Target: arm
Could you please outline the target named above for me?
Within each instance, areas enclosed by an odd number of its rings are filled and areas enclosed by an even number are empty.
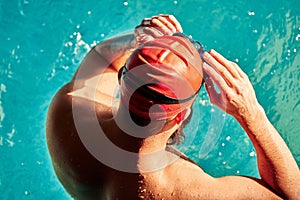
[[[276,130],[269,121],[265,114],[264,110],[258,102],[256,98],[254,90],[246,74],[240,69],[238,65],[228,60],[213,50],[210,53],[204,52],[204,59],[210,65],[204,64],[203,70],[211,77],[206,79],[206,88],[209,94],[212,103],[229,114],[233,115],[245,130],[252,142],[257,152],[259,172],[263,181],[272,188],[272,190],[284,198],[293,199],[298,198],[300,194],[300,173],[296,162],[286,144]],[[215,82],[221,93],[217,93],[212,82]]]
[[[111,73],[117,73],[122,66],[126,63],[126,61],[133,51],[140,45],[144,43],[152,40],[157,37],[165,35],[171,35],[176,32],[183,32],[180,24],[174,16],[170,15],[159,15],[149,18],[143,19],[140,25],[136,27],[134,33],[127,34],[112,38],[104,41],[100,43],[90,51],[81,64],[72,80],[81,80],[83,81],[101,74],[108,70]],[[78,77],[78,71],[82,71]]]
[[[164,15],[160,15],[151,17],[152,18],[144,18],[139,26],[136,27],[134,33],[125,35],[107,40],[103,42],[96,46],[96,51],[102,56],[110,63],[114,63],[116,60],[121,58],[123,65],[127,59],[134,50],[140,45],[147,42],[152,40],[155,38],[165,35],[171,35],[176,32],[182,32],[182,28],[180,24],[177,20],[173,15]],[[114,65],[117,71],[119,70],[118,65]]]
[[[85,57],[73,77],[72,82],[77,81],[83,82],[91,78],[96,77],[105,73],[108,72],[116,74],[121,67],[123,66],[130,54],[129,54],[135,42],[134,35],[132,34],[126,34],[109,39],[102,42],[93,48],[91,50]]]
[[[116,71],[118,71],[124,64],[130,55],[136,48],[138,44],[133,33],[129,33],[131,34],[128,34],[108,39],[100,43],[95,47],[95,51],[109,63],[113,66]]]

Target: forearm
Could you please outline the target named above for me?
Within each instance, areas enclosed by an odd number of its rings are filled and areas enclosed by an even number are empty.
[[[120,36],[110,39],[104,41],[98,44],[95,48],[95,49],[101,56],[107,60],[107,62],[112,64],[116,69],[117,70],[121,67],[119,63],[124,64],[125,64],[126,60],[135,49],[137,45],[134,34],[132,33]]]
[[[138,45],[151,41],[155,38],[160,37],[164,35],[171,35],[177,32],[182,32],[182,28],[180,24],[174,16],[170,15],[159,15],[149,18],[144,18],[141,23],[141,24],[135,27],[134,33],[128,34],[101,42],[100,44],[96,46],[96,50],[103,58],[107,59],[108,63],[112,64],[118,71],[122,62],[122,67],[127,59],[131,54],[133,50],[137,48]]]
[[[206,63],[202,66],[209,78],[204,82],[212,103],[228,113],[234,116],[245,130],[252,141],[257,153],[259,170],[262,180],[267,184],[283,198],[294,199],[298,198],[300,195],[300,186],[299,182],[300,178],[300,173],[296,162],[286,144],[276,130],[269,121],[263,109],[258,102],[252,85],[248,77],[237,64],[228,60],[216,51],[212,50],[209,53],[204,51],[203,56]],[[220,92],[217,91],[214,85],[213,80],[216,84]]]
[[[296,162],[287,146],[284,141],[276,130],[273,126],[269,121],[265,113],[260,106],[255,115],[249,115],[246,117],[236,117],[247,133],[253,144],[257,152],[258,164],[259,171],[262,179],[268,184],[276,191],[282,195],[290,199],[294,199],[299,197],[300,193],[300,186],[299,182],[300,178],[300,173]]]

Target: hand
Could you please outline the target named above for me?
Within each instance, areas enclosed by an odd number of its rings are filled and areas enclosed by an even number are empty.
[[[203,66],[204,71],[209,77],[205,81],[205,85],[209,95],[211,103],[215,105],[224,111],[230,114],[239,119],[248,120],[254,120],[256,115],[257,111],[263,109],[258,102],[252,85],[250,82],[248,77],[241,69],[237,64],[228,60],[212,49],[209,53],[205,52],[203,55],[203,57],[206,62]],[[213,83],[217,83],[216,84],[220,92],[218,93]]]
[[[155,38],[160,37],[164,35],[171,35],[177,32],[181,32],[183,31],[181,25],[173,15],[161,15],[163,14],[149,18],[146,18],[142,20],[141,24],[135,28],[135,35],[138,45],[152,40]]]

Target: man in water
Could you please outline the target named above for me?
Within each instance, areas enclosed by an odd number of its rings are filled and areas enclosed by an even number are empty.
[[[295,199],[300,197],[300,171],[288,147],[267,118],[263,109],[257,100],[252,86],[247,76],[238,65],[228,60],[214,50],[205,53],[201,48],[196,49],[190,40],[177,32],[183,32],[179,22],[171,15],[159,15],[154,17],[144,19],[140,26],[136,27],[135,34],[126,35],[103,41],[90,51],[78,69],[72,80],[60,89],[54,98],[49,109],[47,124],[47,141],[53,164],[57,176],[67,191],[76,199],[273,199]],[[235,117],[251,139],[257,153],[259,171],[261,178],[230,176],[215,178],[204,172],[200,167],[167,143],[180,137],[182,127],[190,115],[192,105],[204,80],[212,104]]]

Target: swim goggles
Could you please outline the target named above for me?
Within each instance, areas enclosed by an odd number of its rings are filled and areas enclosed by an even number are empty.
[[[127,70],[126,63],[123,67],[122,76],[123,80],[128,83],[128,84],[133,86],[132,82],[128,81],[128,78],[135,81],[138,85],[144,85],[144,87],[139,87],[136,91],[136,92],[149,99],[154,103],[161,104],[178,104],[187,102],[194,98],[199,92],[204,82],[204,78],[199,88],[194,94],[187,98],[182,99],[178,99],[170,97],[167,96],[152,89],[151,90],[151,86],[153,86],[156,84],[145,84],[135,76]],[[203,45],[199,42],[194,40],[182,33],[178,32],[179,33],[174,33],[173,36],[177,36],[187,38],[195,47],[199,53],[200,57],[204,63],[204,60],[202,56],[204,51]]]
[[[189,40],[194,46],[197,50],[203,62],[205,62],[203,58],[203,54],[205,51],[202,44],[199,42],[194,40],[190,37],[186,36],[185,34],[180,32],[177,32],[173,34],[173,36],[177,36],[185,38]]]

